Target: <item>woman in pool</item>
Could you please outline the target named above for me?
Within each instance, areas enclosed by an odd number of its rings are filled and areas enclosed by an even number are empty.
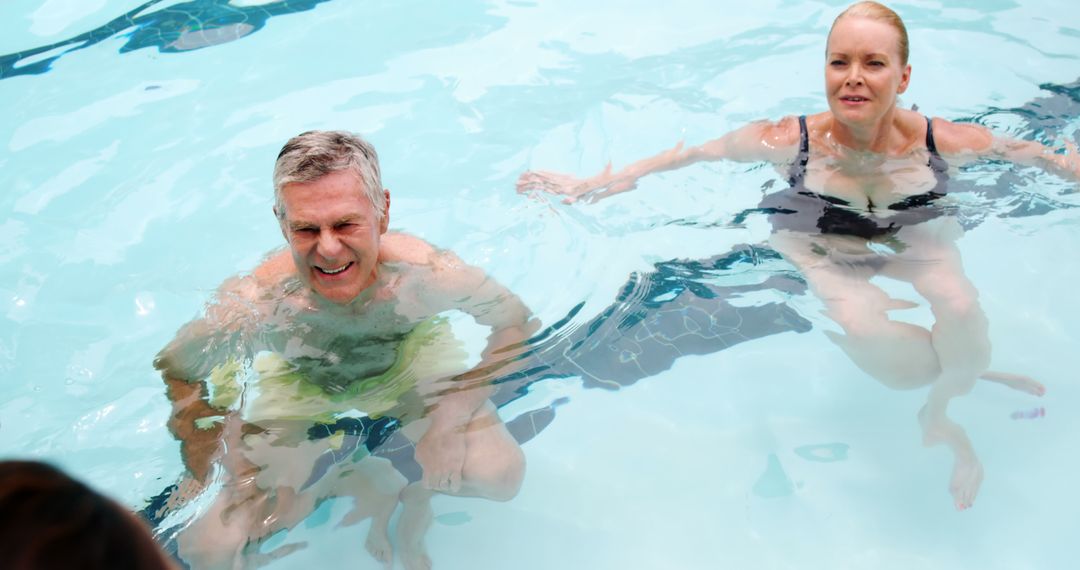
[[[982,468],[963,429],[950,420],[945,412],[950,399],[968,393],[980,377],[1040,396],[1045,389],[1027,377],[988,371],[990,352],[987,321],[973,285],[964,275],[955,241],[963,231],[946,202],[948,163],[990,156],[1037,167],[1080,181],[1080,162],[1073,144],[1064,155],[1035,142],[1000,139],[981,126],[956,124],[897,107],[897,97],[907,89],[911,76],[906,28],[896,12],[876,2],[859,2],[846,9],[834,22],[827,41],[825,79],[829,110],[814,115],[753,123],[699,146],[686,148],[681,143],[673,149],[635,163],[616,173],[610,168],[586,180],[556,173],[526,172],[519,181],[519,191],[539,190],[566,196],[566,201],[596,200],[633,189],[640,177],[702,161],[727,160],[788,165],[789,188],[767,196],[756,211],[767,214],[773,227],[769,244],[799,269],[845,334],[826,333],[860,368],[890,388],[905,389],[930,385],[928,400],[919,415],[926,444],[946,443],[955,457],[950,489],[959,510],[971,506],[982,479]],[[913,306],[891,298],[870,280],[878,275],[909,282],[928,302],[937,322],[929,329],[889,319],[887,311]]]

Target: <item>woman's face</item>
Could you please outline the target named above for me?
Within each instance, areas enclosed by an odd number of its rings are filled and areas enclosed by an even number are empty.
[[[857,16],[848,16],[840,19],[833,28],[829,38],[826,57],[825,79],[829,106],[834,116],[844,124],[870,126],[881,120],[895,105],[897,95],[906,90],[910,77],[910,67],[901,61],[899,32],[888,23]]]

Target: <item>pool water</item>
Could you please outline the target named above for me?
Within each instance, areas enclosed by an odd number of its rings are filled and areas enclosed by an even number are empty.
[[[768,167],[725,163],[698,165],[645,179],[637,191],[587,206],[515,194],[515,180],[528,168],[591,174],[686,142],[697,144],[748,121],[824,110],[821,59],[827,28],[845,2],[763,1],[751,6],[690,0],[673,2],[244,0],[138,1],[14,0],[0,5],[0,213],[0,455],[52,460],[137,510],[182,473],[178,446],[164,426],[170,409],[152,357],[210,298],[222,279],[253,267],[282,240],[271,213],[271,169],[283,141],[304,130],[341,128],[360,132],[380,150],[384,182],[394,194],[390,225],[451,249],[519,294],[546,326],[572,315],[558,334],[572,337],[612,304],[631,311],[619,295],[629,276],[671,259],[706,259],[769,237],[765,219],[731,222],[784,177]],[[1043,399],[984,382],[950,405],[950,417],[966,428],[986,472],[974,509],[956,513],[947,488],[952,459],[945,447],[924,448],[916,416],[927,391],[890,391],[857,368],[821,331],[838,329],[806,291],[754,286],[778,276],[799,281],[785,262],[738,263],[694,277],[713,287],[746,288],[722,302],[745,311],[744,331],[761,330],[762,307],[788,306],[789,325],[664,362],[661,370],[616,383],[565,367],[501,409],[504,421],[554,405],[555,419],[523,446],[528,469],[520,495],[505,503],[438,496],[427,546],[436,568],[706,568],[1053,569],[1074,563],[1080,493],[1073,483],[1080,430],[1078,367],[1080,269],[1071,253],[1080,243],[1080,202],[1068,181],[1025,168],[985,161],[955,174],[967,217],[959,251],[990,324],[994,369],[1031,375],[1048,386]],[[1080,138],[1080,13],[1067,1],[924,2],[895,4],[911,32],[913,78],[902,104],[945,119],[978,121],[1008,135],[1057,143]],[[308,546],[269,564],[278,570],[330,564],[378,568],[361,546],[365,526],[336,528],[347,505],[330,500],[289,533],[275,536],[263,549],[303,541]],[[921,305],[894,317],[929,327],[934,317]],[[880,285],[895,297],[920,301],[911,287],[882,279]],[[461,336],[476,346],[482,333],[456,320]]]

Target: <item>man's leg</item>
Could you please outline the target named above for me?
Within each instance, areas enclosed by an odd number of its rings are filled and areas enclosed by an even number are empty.
[[[498,501],[508,501],[517,495],[524,477],[525,459],[520,447],[496,413],[495,407],[489,400],[476,412],[466,428],[466,454],[460,489],[450,495],[483,498]],[[417,481],[405,487],[401,494],[403,511],[397,527],[398,548],[404,567],[408,570],[427,570],[432,564],[422,542],[433,518],[431,499],[435,492],[423,486],[423,482]],[[405,426],[403,431],[415,442],[426,432],[429,423],[425,418]]]

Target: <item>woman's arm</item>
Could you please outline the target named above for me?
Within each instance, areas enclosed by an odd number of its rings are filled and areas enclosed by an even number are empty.
[[[517,185],[518,193],[540,191],[568,196],[565,200],[568,204],[584,197],[591,201],[597,200],[635,188],[638,180],[650,174],[678,169],[702,161],[730,160],[740,162],[755,162],[766,161],[778,163],[792,160],[797,153],[799,138],[799,127],[797,117],[787,117],[778,122],[763,121],[752,123],[699,146],[687,147],[681,142],[671,149],[633,163],[614,173],[610,164],[599,174],[583,180],[571,175],[541,171],[528,171],[522,174]]]
[[[1018,140],[1006,137],[995,136],[989,129],[979,125],[954,123],[941,119],[934,119],[934,130],[939,152],[948,157],[990,158],[1004,160],[1023,165],[1038,167],[1050,173],[1075,181],[1080,181],[1080,151],[1074,143],[1066,141],[1064,147],[1050,147],[1035,141]]]
[[[1069,140],[1064,143],[1064,153],[1060,153],[1061,147],[1056,149],[1034,141],[1026,141],[1000,137],[995,137],[991,150],[990,156],[1011,161],[1018,164],[1034,166],[1061,177],[1075,181],[1080,182],[1080,155],[1077,146]]]

